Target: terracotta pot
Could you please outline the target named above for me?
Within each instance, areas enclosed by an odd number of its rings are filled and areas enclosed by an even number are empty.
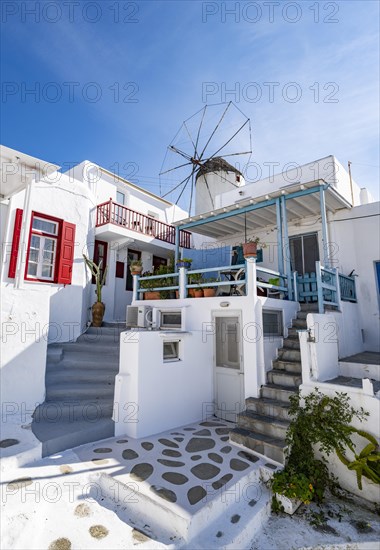
[[[142,273],[143,267],[141,266],[139,267],[135,266],[137,267],[130,268],[131,274],[134,275],[140,275]]]
[[[160,292],[158,291],[148,291],[144,293],[144,300],[159,300],[160,298]]]
[[[102,325],[102,321],[104,316],[105,308],[105,304],[102,302],[97,302],[93,304],[92,309],[92,326],[97,327],[101,327]]]
[[[201,289],[193,289],[194,291],[194,296],[195,298],[199,298],[203,297],[203,290]]]
[[[216,292],[214,288],[205,288],[204,287],[203,292],[204,297],[214,297]]]
[[[250,257],[256,257],[257,255],[257,243],[252,242],[248,242],[243,244],[243,254],[245,258]]]
[[[175,292],[176,299],[179,299],[179,292],[177,289]]]

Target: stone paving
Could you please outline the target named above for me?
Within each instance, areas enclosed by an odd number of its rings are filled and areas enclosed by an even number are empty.
[[[82,462],[91,470],[108,465],[107,473],[120,482],[136,484],[138,492],[163,503],[174,503],[191,515],[211,500],[217,498],[222,491],[235,484],[253,467],[258,471],[263,467],[273,469],[277,467],[230,444],[228,435],[232,424],[216,420],[208,420],[159,435],[139,440],[123,438],[106,439],[101,446],[97,443],[85,445],[73,450]]]

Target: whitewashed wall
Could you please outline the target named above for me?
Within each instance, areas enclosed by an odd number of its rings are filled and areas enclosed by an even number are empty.
[[[331,155],[324,158],[299,166],[292,168],[290,167],[286,172],[273,175],[250,184],[246,184],[244,188],[244,199],[251,197],[259,197],[275,191],[283,187],[298,183],[302,184],[321,179],[330,184],[351,204],[352,201],[351,188],[348,172],[334,156]],[[215,208],[219,208],[233,204],[241,199],[238,189],[234,190],[218,195],[215,200]],[[354,205],[360,205],[360,188],[353,180],[354,201]]]
[[[116,435],[126,433],[132,437],[142,437],[197,420],[212,412],[214,399],[214,329],[212,320],[215,313],[235,315],[240,312],[242,319],[242,344],[244,371],[244,397],[257,397],[261,386],[265,381],[264,349],[265,343],[260,329],[263,300],[268,308],[285,308],[284,316],[287,323],[296,315],[298,303],[271,299],[253,301],[250,297],[232,297],[155,301],[144,301],[144,304],[162,308],[175,307],[184,307],[186,319],[185,330],[189,332],[182,336],[178,334],[172,335],[181,339],[181,362],[163,363],[162,354],[163,339],[161,331],[128,331],[122,334],[120,352],[120,369],[115,388]],[[126,421],[134,410],[136,421]],[[223,302],[229,302],[229,307],[220,307]]]
[[[45,393],[45,376],[47,337],[49,326],[49,309],[50,297],[49,292],[42,289],[24,289],[16,290],[12,287],[2,287],[1,292],[2,303],[1,312],[1,392],[2,416],[13,415],[13,420],[16,416],[21,423],[26,421],[27,415],[33,412],[37,404],[43,402]]]

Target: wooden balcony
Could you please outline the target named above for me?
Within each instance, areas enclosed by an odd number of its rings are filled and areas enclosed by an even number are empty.
[[[136,211],[130,209],[122,205],[109,200],[97,206],[96,221],[96,228],[107,224],[111,224],[125,228],[146,235],[171,244],[175,245],[175,235],[176,231],[175,227]],[[191,233],[182,229],[179,234],[180,236],[180,242],[179,246],[183,248],[190,248],[191,244]]]

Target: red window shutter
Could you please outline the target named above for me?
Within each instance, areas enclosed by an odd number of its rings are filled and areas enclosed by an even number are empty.
[[[74,251],[75,225],[67,222],[63,222],[62,227],[62,233],[61,240],[60,253],[58,261],[58,274],[57,283],[66,284],[71,284],[72,276],[72,268],[74,257]]]
[[[9,263],[8,278],[15,278],[16,273],[16,269],[18,254],[20,241],[23,211],[22,209],[16,209],[13,236],[10,261]]]

